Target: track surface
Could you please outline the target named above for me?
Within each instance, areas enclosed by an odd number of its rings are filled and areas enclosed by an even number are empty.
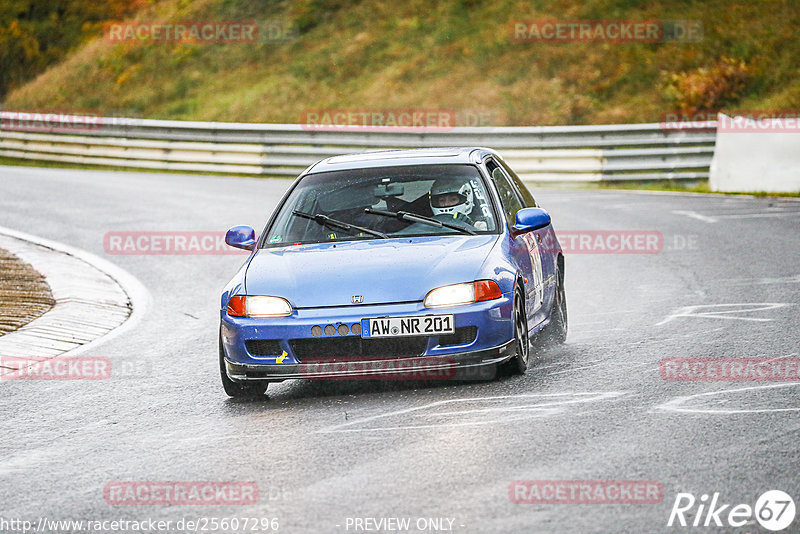
[[[207,516],[278,517],[283,532],[347,532],[347,517],[452,518],[454,532],[667,532],[688,530],[665,526],[677,492],[719,493],[722,503],[753,503],[765,490],[782,489],[799,498],[800,383],[667,382],[659,376],[659,360],[671,357],[797,357],[800,340],[800,203],[773,199],[623,192],[533,190],[538,202],[551,212],[557,230],[641,229],[663,232],[665,248],[660,254],[571,254],[566,257],[566,288],[572,329],[565,346],[541,351],[528,375],[483,383],[289,382],[271,385],[267,400],[246,403],[227,400],[220,386],[217,367],[218,294],[243,259],[232,255],[162,256],[109,256],[103,250],[103,236],[108,231],[223,230],[237,223],[261,228],[290,181],[0,167],[0,225],[63,242],[108,258],[140,279],[154,297],[148,316],[137,328],[102,345],[93,354],[140,371],[103,381],[33,381],[0,383],[3,429],[0,439],[0,515],[5,518],[174,520]],[[103,500],[103,487],[111,481],[256,481],[260,489],[260,503],[250,506],[111,506]],[[515,480],[650,480],[662,482],[665,496],[660,504],[612,505],[534,505],[509,502],[508,485]],[[758,311],[735,305],[711,317],[697,315],[715,308],[697,308],[686,316],[670,317],[683,307],[757,303],[787,304]],[[755,523],[740,532],[763,531]]]

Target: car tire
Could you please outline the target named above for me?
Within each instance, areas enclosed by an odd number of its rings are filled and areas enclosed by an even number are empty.
[[[513,374],[517,374],[521,375],[526,373],[529,364],[530,354],[530,344],[527,318],[522,289],[519,287],[514,296],[514,337],[516,354],[508,363],[507,369]]]
[[[233,381],[228,377],[225,366],[225,359],[221,336],[220,334],[219,343],[219,361],[221,378],[223,387],[226,394],[233,398],[256,398],[264,395],[268,387],[269,383],[260,381],[251,383],[241,383]]]
[[[542,338],[545,344],[553,345],[562,344],[566,341],[568,330],[568,320],[566,299],[564,287],[564,279],[563,268],[560,264],[556,272],[556,278],[557,284],[553,303],[550,314],[551,319],[549,324],[545,327],[542,333]]]

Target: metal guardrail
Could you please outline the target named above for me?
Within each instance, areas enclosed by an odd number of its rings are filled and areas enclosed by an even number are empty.
[[[591,181],[641,179],[707,179],[716,137],[716,122],[711,122],[670,130],[658,123],[623,125],[525,127],[457,127],[447,131],[355,130],[324,131],[304,125],[172,121],[100,117],[90,126],[76,127],[77,116],[34,116],[23,122],[18,113],[3,111],[0,115],[0,156],[33,160],[152,169],[264,175],[296,175],[312,163],[329,156],[368,150],[446,146],[484,146],[497,149],[524,179],[532,181]]]

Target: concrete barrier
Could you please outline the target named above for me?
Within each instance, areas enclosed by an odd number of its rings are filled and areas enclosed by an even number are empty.
[[[773,119],[749,120],[744,117],[730,117],[719,113],[717,122],[718,127],[715,151],[710,166],[710,186],[713,191],[728,192],[800,192],[800,121],[787,121],[787,119]]]

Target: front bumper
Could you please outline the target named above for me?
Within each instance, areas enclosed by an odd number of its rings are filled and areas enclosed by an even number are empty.
[[[372,378],[418,380],[449,380],[488,379],[495,377],[493,370],[482,369],[487,366],[505,361],[514,355],[514,341],[510,342],[491,349],[434,357],[396,358],[381,360],[362,360],[289,364],[262,364],[252,365],[235,363],[225,359],[227,376],[232,380],[239,382],[263,380],[272,381],[281,381],[289,379],[319,379]]]
[[[262,319],[232,317],[221,311],[221,336],[228,376],[235,381],[265,380],[274,381],[302,378],[380,377],[387,378],[409,377],[414,379],[459,378],[465,375],[464,369],[473,369],[469,376],[482,374],[476,369],[507,360],[514,355],[512,311],[513,295],[507,294],[499,299],[450,308],[429,309],[418,303],[352,306],[295,310],[290,317]],[[361,336],[350,332],[341,336],[339,326],[360,323],[361,318],[453,314],[456,329],[472,328],[475,332],[475,338],[461,344],[446,344],[437,335],[417,340],[415,352],[407,354],[400,352],[389,355],[350,354],[327,358],[324,353],[314,358],[300,348],[310,341],[339,341],[343,344],[359,345]],[[332,335],[312,336],[312,327],[333,325],[337,332]],[[253,343],[266,341],[274,354],[254,354]]]

